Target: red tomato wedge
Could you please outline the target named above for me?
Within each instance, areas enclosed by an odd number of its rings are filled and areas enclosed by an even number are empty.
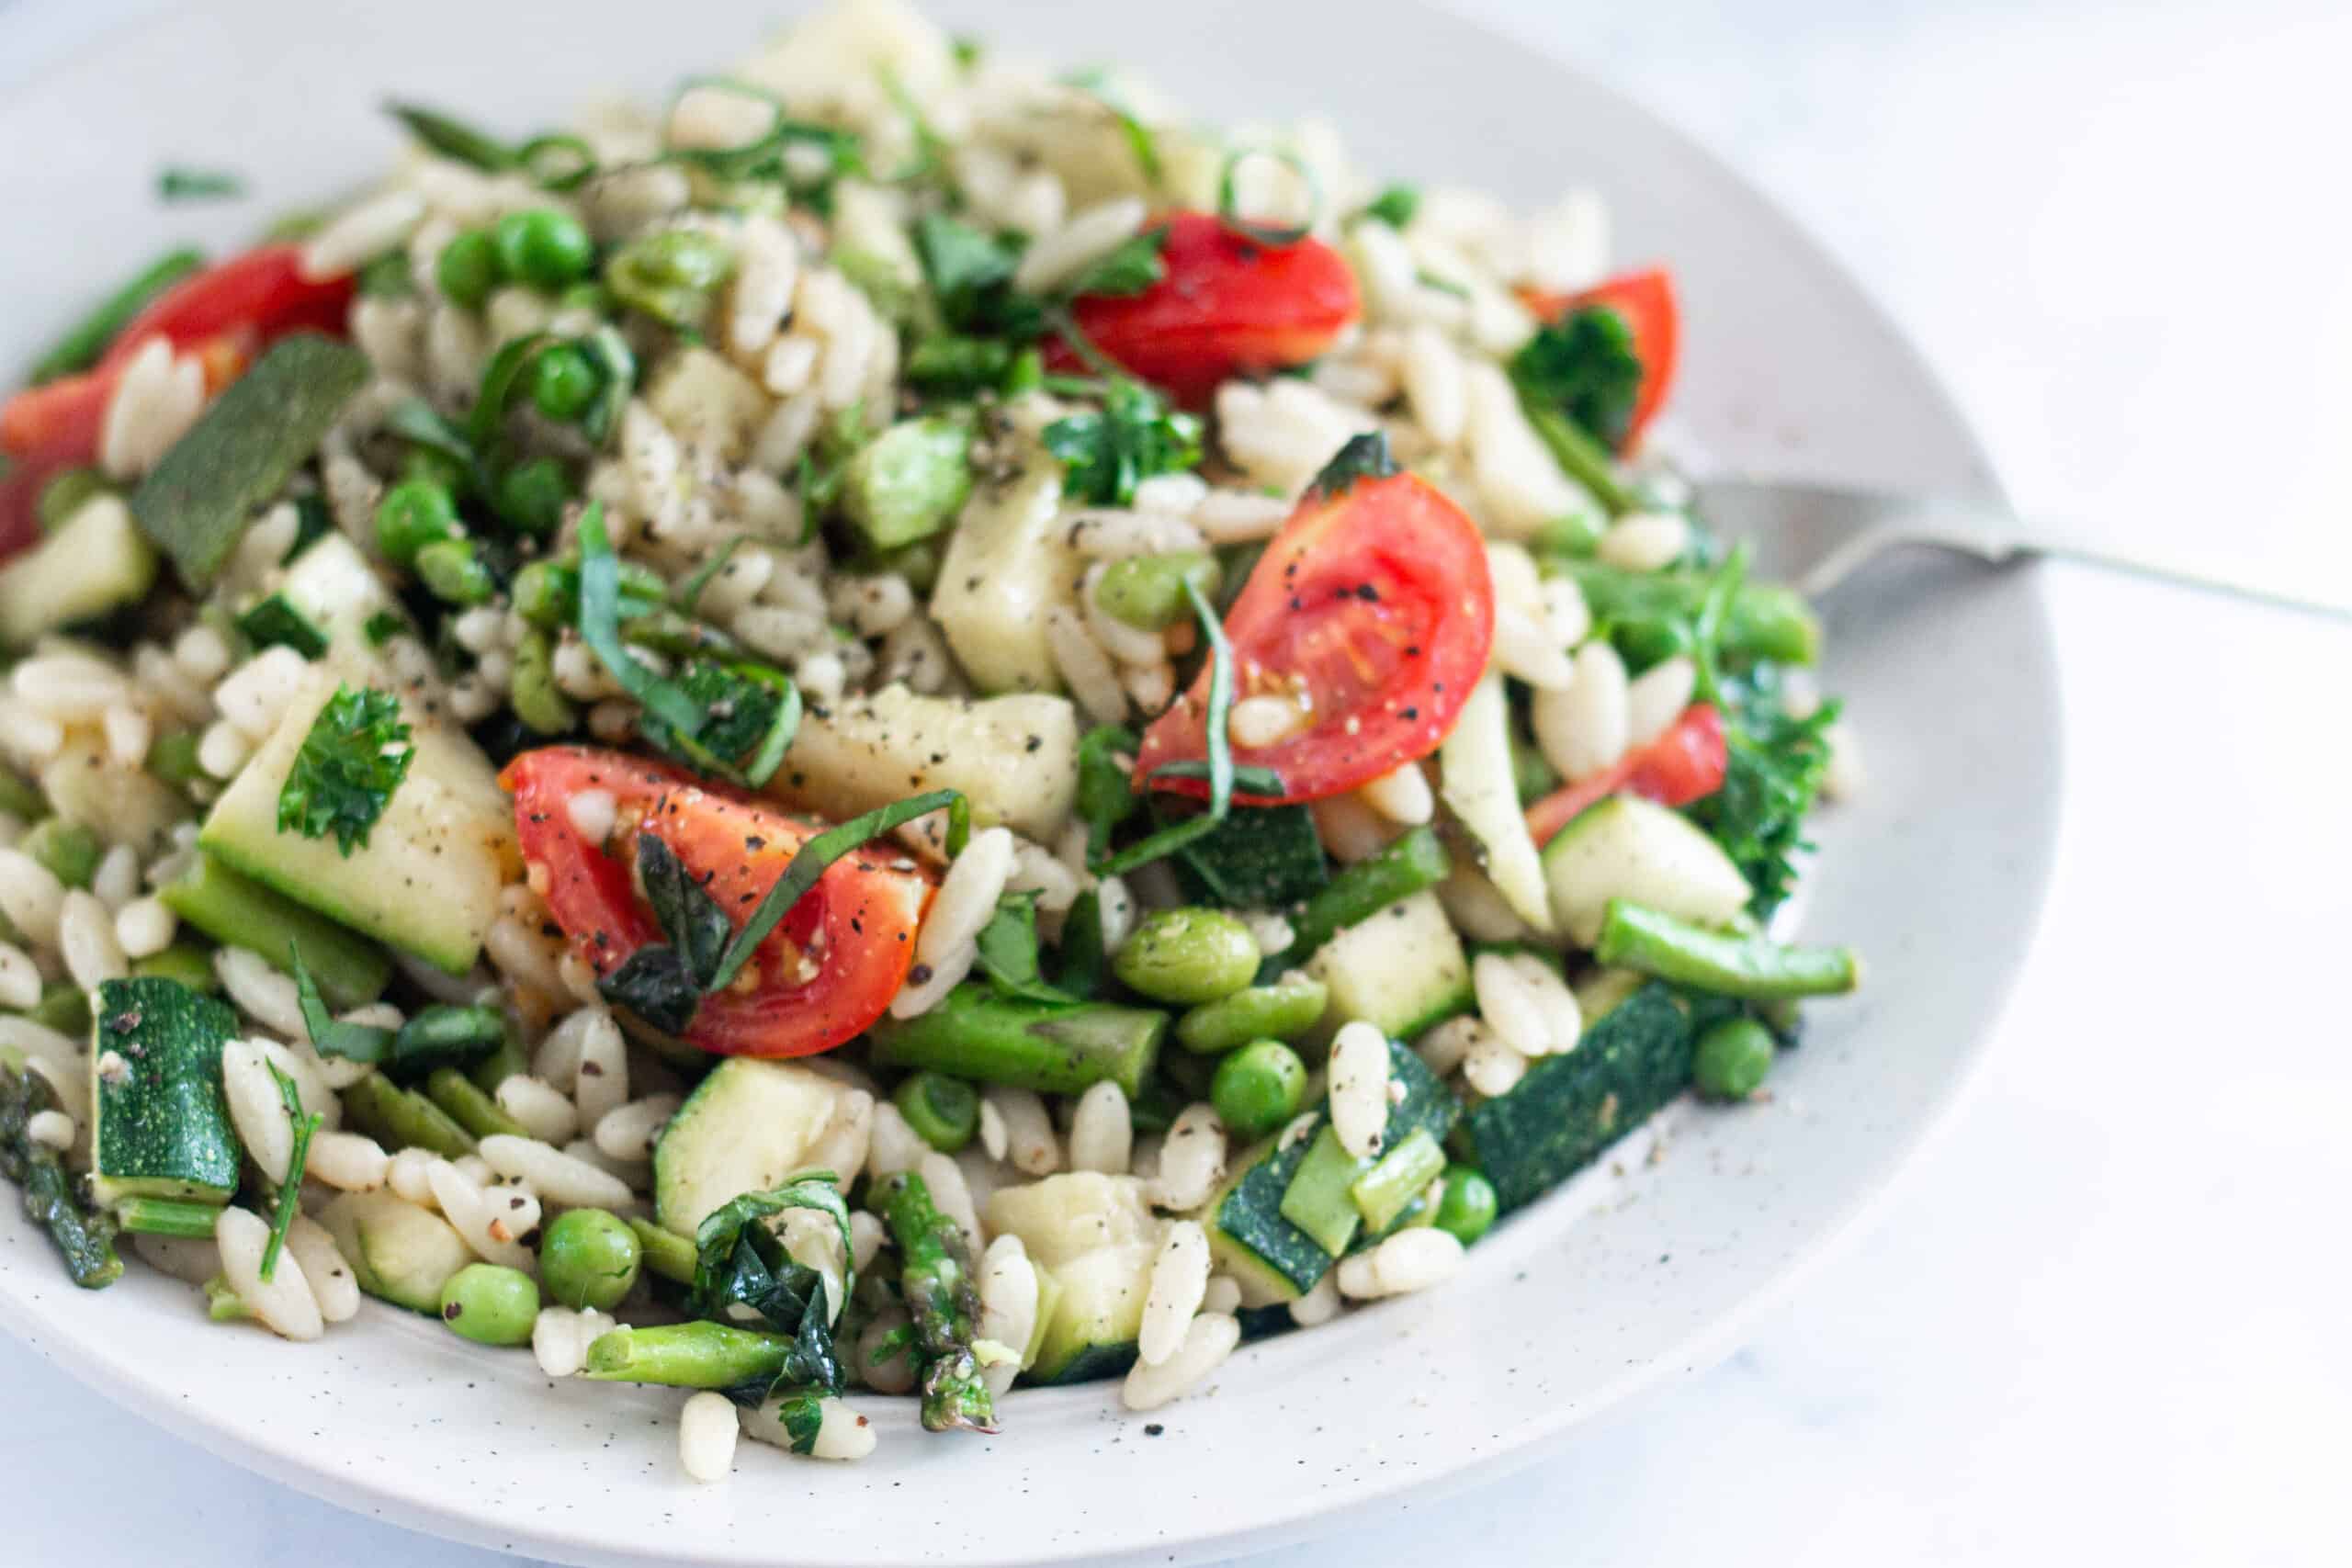
[[[38,532],[33,507],[42,483],[58,471],[96,460],[107,407],[127,362],[150,341],[162,336],[178,351],[200,355],[210,392],[233,379],[268,341],[304,329],[341,336],[356,283],[349,276],[312,282],[300,276],[298,246],[283,243],[259,249],[188,277],[162,295],[127,324],[94,369],[26,389],[0,407],[0,449],[12,462],[10,476],[0,487],[0,558],[31,540]]]
[[[1603,771],[1544,796],[1528,808],[1525,818],[1539,848],[1589,807],[1611,794],[1631,793],[1669,807],[1683,807],[1721,788],[1727,768],[1727,747],[1721,714],[1712,704],[1697,703],[1689,706],[1665,733]]]
[[[500,781],[514,795],[522,851],[557,922],[580,955],[605,976],[662,933],[650,910],[636,895],[631,877],[638,833],[659,836],[729,913],[739,931],[804,842],[825,826],[707,784],[682,770],[609,751],[556,746],[524,753],[509,762]],[[934,886],[930,876],[888,843],[877,843],[837,860],[763,942],[730,987],[704,1000],[684,1039],[711,1054],[784,1057],[824,1052],[853,1039],[884,1013],[912,965],[915,934]],[[603,845],[583,840],[572,824],[568,803],[590,789],[609,792],[619,804],[615,829]]]
[[[1663,404],[1673,381],[1679,353],[1679,309],[1670,274],[1665,268],[1653,268],[1615,276],[1586,290],[1568,293],[1523,292],[1522,300],[1542,321],[1554,321],[1574,310],[1601,305],[1616,310],[1628,325],[1644,374],[1622,450],[1630,451],[1637,446],[1643,431]]]
[[[1494,602],[1484,544],[1476,525],[1441,492],[1415,475],[1403,473],[1358,482],[1336,498],[1310,492],[1263,553],[1225,620],[1238,664],[1235,696],[1296,692],[1312,705],[1305,728],[1268,747],[1233,749],[1236,765],[1272,768],[1284,782],[1282,795],[1235,796],[1254,805],[1310,801],[1350,791],[1438,748],[1487,666],[1493,637]],[[1135,776],[1139,788],[1168,763],[1205,759],[1206,669],[1191,688],[1149,727],[1140,746]],[[1171,779],[1150,785],[1205,798],[1204,779]]]
[[[304,330],[341,336],[356,282],[351,275],[312,281],[300,274],[299,244],[284,243],[261,247],[189,276],[159,296],[128,323],[100,361],[98,370],[119,369],[148,339],[161,334],[184,351],[220,338],[230,338],[248,359],[261,346],[279,336]]]
[[[1310,238],[1274,247],[1233,232],[1211,213],[1178,213],[1165,217],[1164,277],[1150,288],[1132,296],[1083,296],[1072,301],[1072,319],[1090,342],[1129,372],[1167,390],[1181,405],[1197,408],[1206,404],[1217,384],[1233,376],[1265,373],[1306,362],[1323,355],[1362,311],[1353,273],[1336,251]],[[1047,345],[1048,367],[1064,372],[1086,368],[1066,344]]]

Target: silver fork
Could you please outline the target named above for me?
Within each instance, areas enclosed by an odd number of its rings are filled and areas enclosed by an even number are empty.
[[[2352,618],[2352,583],[2327,580],[2287,581],[2247,570],[2220,554],[2194,558],[2139,543],[2087,542],[2031,525],[2001,511],[1959,502],[1778,480],[1716,479],[1698,481],[1694,498],[1697,513],[1727,537],[1751,541],[1757,573],[1792,582],[1809,597],[1819,597],[1882,552],[1903,547],[1931,547],[1968,554],[1996,564],[2031,554],[2065,558],[2339,617]]]

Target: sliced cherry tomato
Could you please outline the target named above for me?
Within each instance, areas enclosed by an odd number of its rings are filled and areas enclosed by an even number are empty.
[[[304,278],[300,266],[300,245],[287,243],[261,247],[188,277],[159,296],[128,323],[100,361],[99,369],[119,369],[150,338],[160,334],[184,351],[220,338],[229,338],[248,357],[263,344],[292,332],[307,330],[340,336],[356,283],[349,274],[319,281]]]
[[[204,366],[208,392],[215,392],[240,375],[262,347],[285,333],[306,330],[341,336],[355,288],[353,276],[308,281],[300,275],[298,245],[264,246],[189,277],[160,296],[124,327],[94,369],[21,391],[0,407],[0,452],[11,459],[11,471],[0,494],[0,559],[29,541],[37,532],[31,505],[42,484],[61,469],[93,463],[98,455],[106,411],[127,362],[144,345],[160,335],[178,352],[197,354]]]
[[[1235,696],[1295,692],[1312,705],[1307,728],[1269,747],[1233,749],[1237,765],[1270,768],[1284,782],[1280,795],[1236,795],[1256,804],[1310,801],[1349,791],[1437,749],[1487,665],[1493,637],[1494,601],[1484,545],[1476,525],[1445,496],[1417,476],[1402,473],[1357,483],[1336,499],[1310,492],[1268,547],[1226,618],[1238,669]],[[1167,763],[1205,758],[1206,669],[1145,733],[1135,774],[1139,787]],[[1205,797],[1205,780],[1159,780],[1151,786]]]
[[[639,832],[659,836],[741,928],[804,842],[825,826],[705,784],[681,770],[609,751],[558,746],[524,753],[509,762],[500,781],[514,796],[518,835],[536,883],[544,875],[547,905],[578,953],[606,976],[640,947],[662,938],[652,913],[633,891],[633,860]],[[763,942],[732,986],[705,999],[684,1037],[690,1045],[716,1054],[781,1057],[825,1052],[854,1038],[883,1014],[911,967],[916,932],[934,886],[929,875],[884,842],[836,860]],[[572,824],[568,803],[589,789],[608,792],[619,804],[616,828],[603,845],[583,840]]]
[[[1540,848],[1591,805],[1614,793],[1631,793],[1669,807],[1682,807],[1713,793],[1723,785],[1729,756],[1721,713],[1712,704],[1697,703],[1688,707],[1664,734],[1604,770],[1543,797],[1528,808],[1526,818],[1532,836]]]
[[[1679,310],[1670,275],[1665,268],[1651,268],[1613,277],[1586,290],[1567,293],[1524,292],[1522,300],[1542,321],[1554,321],[1576,310],[1602,305],[1615,310],[1628,325],[1644,374],[1622,450],[1634,449],[1645,426],[1663,405],[1673,378],[1679,354]]]
[[[1307,362],[1325,353],[1362,311],[1353,273],[1335,250],[1311,239],[1274,247],[1233,232],[1213,214],[1178,213],[1165,218],[1164,277],[1148,288],[1131,296],[1083,296],[1072,302],[1072,318],[1088,341],[1131,373],[1169,391],[1182,405],[1204,407],[1219,383],[1235,375],[1264,373]],[[1054,342],[1047,346],[1048,365],[1060,371],[1085,368],[1068,345]]]

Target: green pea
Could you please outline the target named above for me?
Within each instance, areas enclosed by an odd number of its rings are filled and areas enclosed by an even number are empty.
[[[509,214],[497,221],[493,235],[498,259],[508,277],[543,288],[560,288],[587,276],[594,265],[594,243],[581,222],[556,209],[538,209]]]
[[[101,494],[114,493],[114,488],[96,468],[83,467],[66,469],[53,476],[42,486],[36,502],[36,516],[44,534],[59,528],[86,502]]]
[[[466,483],[467,476],[459,463],[447,453],[418,446],[412,446],[401,459],[401,479],[421,480],[441,487],[454,495]]]
[[[1770,1032],[1754,1019],[1739,1018],[1723,1021],[1707,1031],[1698,1042],[1694,1064],[1695,1082],[1702,1094],[1716,1100],[1734,1100],[1747,1099],[1762,1085],[1773,1063],[1777,1048]]]
[[[544,416],[558,423],[570,423],[581,417],[596,400],[603,379],[584,352],[567,344],[544,350],[530,364],[530,392],[534,404]]]
[[[478,230],[462,231],[445,244],[435,261],[435,281],[442,294],[454,303],[469,310],[479,309],[504,276],[497,245],[489,232]]]
[[[1604,527],[1603,520],[1591,513],[1578,513],[1554,519],[1541,526],[1527,546],[1538,555],[1560,555],[1579,558],[1589,557],[1594,553]]]
[[[577,1209],[565,1212],[548,1225],[541,1240],[539,1257],[542,1280],[548,1295],[560,1304],[576,1310],[591,1307],[608,1312],[628,1293],[639,1272],[641,1247],[637,1235],[626,1221],[603,1209]]]
[[[1190,1010],[1180,1018],[1175,1028],[1179,1043],[1190,1051],[1209,1055],[1229,1052],[1257,1039],[1295,1040],[1323,1016],[1329,995],[1326,985],[1301,971],[1292,971],[1268,986],[1253,986]]]
[[[156,953],[131,961],[131,973],[139,977],[165,977],[195,990],[209,993],[220,988],[209,949],[184,939]]]
[[[69,887],[86,888],[105,851],[96,833],[86,826],[52,817],[36,823],[17,845]]]
[[[564,507],[571,499],[571,484],[562,462],[553,457],[542,456],[526,459],[508,469],[498,481],[498,510],[502,515],[523,531],[541,537],[552,534],[560,524]]]
[[[396,564],[411,565],[424,547],[455,537],[458,532],[456,504],[449,489],[424,479],[405,479],[390,488],[379,502],[374,518],[379,547]]]
[[[448,537],[425,546],[414,556],[413,566],[418,577],[434,596],[450,604],[471,605],[486,603],[495,593],[495,581],[477,557],[470,540]]]
[[[1477,1241],[1492,1225],[1498,1214],[1498,1197],[1491,1181],[1476,1168],[1457,1164],[1449,1166],[1444,1174],[1443,1192],[1433,1224],[1454,1236],[1466,1247]]]
[[[1304,1098],[1308,1072],[1297,1053],[1279,1041],[1261,1040],[1232,1053],[1219,1061],[1210,1085],[1210,1102],[1220,1119],[1238,1138],[1253,1139],[1269,1134],[1299,1112]]]
[[[457,1334],[479,1343],[494,1346],[517,1346],[529,1342],[540,1304],[538,1286],[528,1275],[511,1268],[478,1262],[461,1269],[445,1283],[439,1296],[439,1314],[445,1323]]]
[[[552,643],[547,632],[536,625],[529,628],[516,645],[509,688],[509,704],[523,724],[538,735],[550,737],[569,733],[576,722],[576,712],[555,681],[552,666]]]
[[[978,1127],[979,1098],[970,1083],[936,1072],[918,1071],[901,1081],[893,1093],[893,1101],[914,1132],[934,1149],[952,1155],[968,1145]]]
[[[1203,552],[1181,551],[1159,555],[1132,557],[1116,560],[1105,569],[1095,589],[1095,599],[1102,612],[1129,626],[1156,632],[1192,616],[1183,587],[1190,581],[1204,597],[1214,602],[1222,577],[1216,558]]]
[[[1249,985],[1261,958],[1250,929],[1233,916],[1214,909],[1188,907],[1157,912],[1147,919],[1116,953],[1113,967],[1119,979],[1136,991],[1158,1000],[1182,1005],[1216,1001]]]
[[[576,570],[561,561],[544,559],[524,566],[514,576],[511,590],[513,608],[533,626],[556,630],[571,622],[576,613],[578,582]]]
[[[632,242],[609,259],[603,277],[616,300],[673,328],[684,329],[698,326],[708,309],[711,293],[732,269],[732,253],[722,239],[696,231],[665,230]]]

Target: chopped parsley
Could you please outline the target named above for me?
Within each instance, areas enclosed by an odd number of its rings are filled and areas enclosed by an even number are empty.
[[[157,185],[158,197],[167,202],[232,199],[246,194],[243,178],[232,172],[171,166],[160,171]]]
[[[1787,897],[1797,878],[1796,858],[1813,847],[1804,835],[1804,819],[1815,802],[1830,756],[1824,731],[1836,720],[1839,706],[1832,702],[1804,718],[1790,717],[1780,706],[1770,682],[1763,683],[1748,701],[1732,704],[1726,728],[1727,765],[1722,787],[1689,807],[1689,815],[1724,848],[1755,892],[1749,908],[1759,919],[1769,918]]]
[[[1188,471],[1202,458],[1202,424],[1193,415],[1170,410],[1159,395],[1142,384],[1123,377],[1112,380],[1103,389],[1102,408],[1071,414],[1047,426],[1042,434],[1046,449],[1066,466],[1066,491],[1071,498],[1097,504],[1124,506],[1132,503],[1138,483],[1158,474]]]
[[[1574,310],[1540,329],[1510,361],[1510,374],[1523,399],[1560,412],[1578,426],[1611,447],[1621,446],[1630,431],[1643,379],[1643,367],[1636,353],[1632,329],[1623,315],[1611,306],[1595,305]]]
[[[1387,186],[1363,209],[1362,216],[1377,220],[1395,229],[1402,230],[1411,222],[1418,210],[1421,199],[1419,187],[1402,183]]]
[[[291,1125],[292,1140],[286,1179],[278,1187],[269,1237],[257,1270],[264,1283],[270,1281],[294,1218],[299,1212],[300,1194],[311,1137],[322,1123],[321,1113],[303,1111],[296,1082],[273,1061],[265,1063],[277,1085]]]
[[[355,688],[343,683],[322,707],[298,750],[279,796],[277,828],[314,840],[333,835],[345,857],[368,843],[370,832],[405,777],[414,754],[410,725],[401,720],[398,698],[374,687]]]
[[[1309,484],[1307,491],[1333,501],[1345,494],[1359,479],[1389,478],[1399,472],[1384,433],[1376,430],[1353,436],[1337,452]]]
[[[1165,224],[1140,231],[1088,265],[1061,291],[1069,296],[1125,296],[1141,293],[1167,276],[1162,255],[1168,233]]]

